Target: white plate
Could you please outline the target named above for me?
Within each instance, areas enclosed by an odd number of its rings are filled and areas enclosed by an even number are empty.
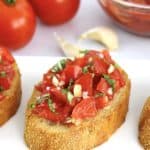
[[[150,61],[143,60],[141,61],[123,60],[118,60],[118,61],[128,73],[131,79],[132,83],[132,88],[130,100],[130,104],[129,111],[127,115],[126,121],[121,127],[121,128],[116,131],[109,140],[97,148],[95,150],[111,150],[109,149],[116,150],[140,150],[142,149],[138,141],[138,125],[139,117],[141,110],[146,98],[150,95],[150,69],[149,71]],[[16,58],[20,68],[22,76],[22,81],[23,93],[21,105],[16,115],[9,120],[5,125],[0,128],[0,149],[5,150],[26,150],[27,148],[24,142],[23,136],[24,124],[24,114],[27,102],[32,92],[33,86],[36,83],[42,78],[42,74],[48,70],[51,66],[59,60],[59,58],[43,57],[18,57]]]

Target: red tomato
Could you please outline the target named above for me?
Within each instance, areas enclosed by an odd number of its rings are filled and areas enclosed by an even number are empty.
[[[96,107],[95,102],[93,99],[87,98],[89,99],[85,99],[81,101],[81,102],[77,104],[73,110],[72,115],[73,118],[77,119],[81,119],[90,117],[94,117],[95,116],[97,111]]]
[[[110,54],[109,54],[108,50],[104,50],[102,53],[104,56],[105,61],[109,64],[113,64],[114,62],[111,58]]]
[[[105,97],[99,97],[95,98],[96,106],[97,109],[101,109],[105,107],[105,105],[106,107],[108,103],[108,99],[105,95]]]
[[[108,66],[109,65],[105,63],[104,60],[101,59],[96,57],[96,59],[95,57],[93,64],[94,62],[93,66],[94,64],[94,72],[97,74],[103,74],[107,73]]]
[[[65,81],[66,84],[68,84],[68,83],[71,79],[75,80],[73,79],[79,78],[77,77],[81,74],[82,70],[81,67],[80,67],[76,65],[67,65],[63,72],[62,72],[61,76],[61,80]]]
[[[114,79],[119,81],[120,85],[120,87],[124,86],[125,84],[124,78],[123,77],[121,73],[118,69],[114,69],[116,70],[110,74],[110,77]]]
[[[6,90],[9,89],[10,85],[10,81],[11,82],[8,78],[1,78],[0,76],[0,86],[4,89],[2,90]]]
[[[16,1],[5,2],[6,0],[5,1],[1,0],[0,3],[0,44],[12,49],[17,49],[22,47],[30,41],[32,37],[35,30],[35,23],[36,25],[35,15],[29,3],[25,0],[18,0],[15,2]]]
[[[3,63],[4,64],[12,64],[14,61],[14,59],[10,52],[8,51],[9,50],[3,47],[0,47],[0,52],[1,60]]]
[[[41,117],[45,117],[43,118],[56,122],[61,122],[65,121],[65,120],[68,115],[70,110],[69,107],[64,107],[63,111],[61,108],[61,111],[63,112],[56,112],[56,113],[51,111],[49,108],[47,103],[45,102],[41,103],[39,106],[38,104],[34,110],[33,108],[33,113],[37,114]]]
[[[79,7],[80,1],[81,0],[43,0],[45,1],[39,0],[30,0],[31,3],[37,14],[43,22],[49,25],[54,25],[61,24],[71,19],[76,13]]]
[[[66,95],[61,92],[63,91],[56,89],[58,88],[52,88],[50,91],[51,97],[55,102],[62,103],[68,103]]]
[[[80,84],[82,87],[82,91],[84,91],[88,92],[88,94],[90,97],[93,93],[93,78],[91,73],[88,73],[84,74],[80,77],[77,79],[75,83],[78,84]]]
[[[85,57],[80,57],[82,58],[76,58],[74,62],[74,64],[80,66],[81,67],[85,67],[83,66],[87,65],[88,61]]]
[[[97,86],[96,90],[105,94],[106,94],[109,87],[108,83],[107,82],[104,78],[101,78],[101,79]]]

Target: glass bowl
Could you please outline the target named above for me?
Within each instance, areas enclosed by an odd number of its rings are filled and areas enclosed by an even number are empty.
[[[100,4],[106,13],[116,22],[124,28],[131,32],[135,33],[139,35],[150,36],[150,5],[138,4],[131,2],[130,2],[123,0],[98,0]]]

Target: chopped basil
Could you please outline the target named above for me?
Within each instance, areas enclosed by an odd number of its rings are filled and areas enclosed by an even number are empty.
[[[62,89],[62,93],[66,95],[68,91],[68,89],[66,88],[64,89]]]
[[[115,80],[110,78],[110,76],[105,74],[103,76],[104,78],[112,88],[114,91],[115,85]]]
[[[104,96],[104,93],[99,92],[101,93],[96,93],[95,96],[95,98]]]
[[[48,99],[47,104],[48,102],[49,109],[53,112],[55,112],[55,106],[51,99]]]
[[[63,59],[61,60],[56,64],[52,67],[51,71],[54,72],[58,72],[62,70],[63,70],[64,66],[65,68],[66,63],[66,59]]]
[[[36,105],[32,103],[31,105],[30,103],[30,108],[33,108],[31,109],[35,108]]]
[[[69,90],[67,93],[67,98],[69,102],[70,103],[71,103],[74,96],[73,95]]]
[[[86,73],[90,70],[88,70],[92,65],[92,63],[89,63],[89,64],[83,67],[82,70],[83,73]]]
[[[88,73],[88,66],[86,66],[82,68],[82,72],[84,73]]]
[[[5,77],[6,76],[6,72],[5,71],[1,71],[0,73],[0,77]]]
[[[5,4],[6,3],[9,5],[15,4],[16,2],[16,0],[5,0]]]
[[[81,50],[80,52],[81,54],[85,54],[85,55],[90,51],[86,50]]]
[[[116,62],[114,65],[115,68],[119,68],[119,66]]]
[[[45,94],[41,96],[37,97],[36,102],[38,104],[40,104],[44,101],[50,99],[50,94],[48,93],[49,94]]]

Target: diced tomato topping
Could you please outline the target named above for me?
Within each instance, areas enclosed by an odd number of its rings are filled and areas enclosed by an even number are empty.
[[[66,118],[69,114],[70,109],[67,108],[70,108],[65,106],[62,112],[61,111],[59,112],[58,113],[56,109],[56,112],[52,112],[48,106],[48,105],[45,101],[43,104],[42,102],[39,106],[38,104],[34,110],[33,108],[33,113],[38,114],[39,116],[52,121],[57,122],[61,122],[65,121]]]
[[[89,98],[90,99],[85,99],[83,100],[74,107],[73,111],[71,116],[76,119],[81,119],[85,118],[94,117],[96,115],[97,111],[96,107],[95,102],[94,100]]]
[[[74,62],[74,64],[80,66],[81,67],[85,67],[83,66],[87,65],[88,61],[87,58],[83,57],[79,58],[76,58]]]
[[[101,78],[101,79],[97,86],[96,90],[105,94],[107,93],[109,86],[109,85],[105,79],[103,78]]]
[[[120,87],[124,86],[125,85],[125,81],[122,74],[121,73],[118,69],[115,69],[115,71],[113,71],[110,75],[111,78],[119,81]]]
[[[114,62],[111,57],[108,51],[106,50],[105,49],[102,53],[104,56],[105,61],[109,64],[113,64]]]
[[[51,98],[52,98],[54,102],[63,103],[69,103],[65,94],[63,94],[61,90],[59,90],[56,88],[52,88],[51,90],[50,88],[50,92]]]
[[[97,109],[101,109],[108,105],[108,100],[107,96],[103,96],[95,98],[96,106]]]
[[[10,80],[7,78],[0,78],[0,85],[3,90],[5,90],[9,89],[10,85]]]
[[[84,74],[75,81],[76,84],[80,84],[82,87],[82,91],[84,91],[88,92],[88,94],[90,97],[93,93],[93,78],[91,73],[88,73]]]
[[[65,69],[63,71],[61,75],[61,79],[63,82],[64,80],[67,85],[72,78],[74,80],[78,78],[82,71],[81,67],[80,67],[77,65],[67,65]]]
[[[0,60],[4,63],[2,64],[8,64],[6,65],[11,64],[14,62],[14,59],[11,54],[6,48],[2,47],[0,47],[0,55],[2,60]]]
[[[94,70],[95,73],[101,75],[99,74],[103,74],[107,73],[108,67],[109,67],[108,64],[105,63],[104,60],[103,60],[100,58],[95,58],[93,62]]]
[[[118,69],[113,70],[113,72],[108,74],[108,69],[111,64],[114,64],[114,62],[107,51],[100,52],[96,51],[88,51],[84,57],[78,58],[72,61],[65,61],[64,69],[62,66],[58,72],[51,72],[51,70],[46,74],[44,74],[43,80],[36,88],[43,94],[49,94],[52,104],[55,104],[55,113],[51,107],[51,103],[46,102],[46,100],[42,101],[41,104],[37,103],[35,108],[33,109],[33,113],[38,114],[39,116],[54,122],[66,123],[67,118],[80,119],[88,118],[90,117],[94,117],[99,109],[102,109],[109,104],[110,101],[113,100],[114,95],[121,87],[125,85],[124,76],[123,78],[122,72]],[[59,80],[53,80],[52,75],[54,78],[53,74]],[[54,82],[54,81],[58,82],[55,85]]]
[[[117,92],[120,88],[120,84],[119,80],[116,80],[115,82],[114,91]]]

